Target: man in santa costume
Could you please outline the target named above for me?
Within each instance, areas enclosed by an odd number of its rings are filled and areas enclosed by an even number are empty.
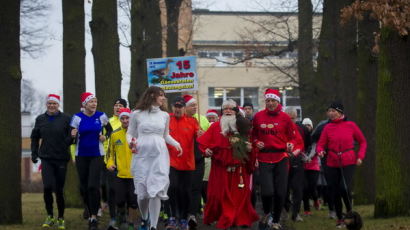
[[[298,154],[303,147],[303,142],[297,130],[297,128],[288,115],[282,111],[280,94],[278,90],[270,89],[265,90],[265,109],[255,114],[253,121],[252,140],[254,145],[258,150],[257,159],[259,167],[261,188],[261,193],[264,215],[260,222],[260,228],[270,227],[272,229],[281,229],[280,220],[281,212],[284,206],[287,190],[287,186],[289,166],[289,158]]]
[[[204,224],[210,224],[217,221],[216,228],[225,229],[235,226],[251,226],[253,222],[258,220],[258,216],[255,211],[251,203],[250,196],[251,192],[250,183],[250,176],[254,168],[255,162],[254,158],[251,152],[251,143],[248,142],[249,138],[250,125],[249,121],[239,114],[239,110],[234,100],[228,100],[222,103],[222,116],[219,122],[214,122],[208,130],[201,136],[197,140],[200,148],[204,153],[204,155],[212,158],[212,165],[208,183],[208,197],[204,212]]]

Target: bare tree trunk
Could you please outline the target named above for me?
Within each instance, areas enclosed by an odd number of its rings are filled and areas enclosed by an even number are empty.
[[[84,42],[85,38],[84,19],[84,1],[80,0],[62,0],[63,20],[63,81],[64,103],[64,111],[71,114],[79,111],[81,105],[80,102],[80,94],[85,91],[85,47]]]
[[[317,110],[314,115],[316,121],[323,119],[325,110],[330,102],[334,100],[338,100],[343,102],[345,106],[345,113],[354,120],[355,114],[355,103],[357,91],[356,81],[357,63],[357,43],[356,39],[357,33],[356,21],[351,21],[344,25],[340,25],[340,10],[344,7],[351,4],[353,0],[344,0],[338,1],[328,0],[324,0],[322,24],[320,38],[318,63],[317,78],[318,83],[317,93],[321,96],[317,98],[314,106]]]
[[[323,10],[322,23],[320,35],[319,39],[318,56],[317,76],[315,82],[317,86],[316,93],[321,97],[315,97],[314,103],[312,107],[317,109],[312,114],[314,121],[318,122],[324,119],[326,107],[331,99],[330,96],[331,96],[329,92],[335,92],[335,85],[338,80],[337,75],[335,70],[336,62],[335,54],[336,50],[335,39],[334,35],[336,34],[335,25],[337,22],[336,18],[337,12],[334,5],[336,1],[328,0],[324,0],[323,5]]]
[[[0,178],[0,224],[15,224],[22,223],[21,194],[21,126],[20,99],[21,74],[20,59],[20,1],[14,1],[0,0],[0,74],[2,82],[2,91],[0,95],[0,113],[4,115],[0,121],[1,128],[0,133],[0,167],[4,173]]]
[[[313,48],[312,25],[313,8],[311,0],[298,0],[298,40],[297,44],[298,54],[298,63],[297,61],[299,84],[299,89],[301,97],[301,103],[304,116],[310,116],[318,109],[315,108],[313,100],[319,96],[315,94],[315,87],[313,64]]]
[[[131,63],[130,86],[128,97],[129,103],[131,108],[135,107],[138,99],[142,94],[143,90],[147,87],[147,80],[144,80],[145,75],[146,71],[146,67],[144,67],[143,48],[143,15],[142,10],[143,0],[132,0],[131,7]]]
[[[183,0],[165,0],[166,4],[167,16],[167,43],[166,41],[167,55],[169,57],[173,57],[180,56],[180,53],[178,47],[179,33],[178,35],[179,25],[179,17],[181,5]],[[178,95],[178,93],[169,93],[171,94],[167,94],[168,102],[169,106],[170,105]]]
[[[175,56],[179,56],[178,46],[178,42],[179,34],[178,36],[179,17],[180,9],[182,2],[182,0],[166,0],[167,18],[167,55],[168,57]]]
[[[410,161],[409,149],[410,131],[409,133],[410,121],[408,115],[410,112],[410,107],[408,103],[410,99],[409,89],[410,81],[409,75],[410,71],[410,40],[408,36],[404,37],[399,37],[398,32],[387,28],[382,28],[380,45],[379,64],[377,108],[376,145],[376,186],[375,217],[386,217],[402,215],[408,215],[410,208],[410,168],[408,165]]]
[[[119,39],[117,29],[117,0],[99,0],[97,1],[93,1],[92,10],[92,21],[90,21],[90,25],[93,43],[92,51],[94,59],[95,79],[96,94],[99,100],[98,106],[100,110],[109,114],[111,113],[113,101],[121,96],[121,74],[119,56]]]
[[[333,1],[337,3],[336,10],[336,15],[337,21],[335,25],[336,29],[335,39],[336,41],[336,55],[337,77],[339,81],[336,87],[337,93],[337,99],[343,102],[345,109],[345,114],[352,120],[356,120],[357,83],[357,20],[351,20],[343,25],[340,24],[341,18],[340,10],[347,6],[352,4],[355,0],[342,0],[340,1]]]
[[[85,50],[84,41],[85,37],[84,20],[84,0],[62,0],[63,22],[63,74],[64,110],[66,113],[73,114],[80,110],[80,94],[85,91]],[[66,206],[69,207],[82,207],[82,202],[79,191],[79,185],[77,173],[73,164],[70,162],[68,165],[68,170],[65,188]]]
[[[376,20],[370,19],[369,14],[366,14],[363,20],[359,22],[358,60],[358,73],[357,80],[358,84],[357,107],[357,122],[361,128],[367,140],[368,146],[365,160],[363,165],[357,168],[355,179],[355,204],[370,204],[374,203],[375,195],[375,165],[376,125],[376,113],[375,113],[377,106],[377,76],[378,72],[377,61],[377,57],[373,54],[372,49],[374,46],[374,36],[373,32],[377,32],[379,29],[379,24]]]
[[[144,27],[145,36],[144,39],[144,53],[147,58],[162,58],[162,34],[161,17],[161,13],[159,4],[159,0],[144,0],[144,10],[145,14]]]
[[[146,89],[148,87],[147,76],[146,58],[157,58],[162,57],[162,40],[159,1],[157,0],[133,0],[131,7],[131,73],[130,88],[128,96],[130,107],[134,107],[139,98]]]

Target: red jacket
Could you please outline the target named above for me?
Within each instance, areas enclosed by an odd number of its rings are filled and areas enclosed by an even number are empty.
[[[182,156],[178,157],[179,152],[176,149],[176,148],[170,145],[167,145],[169,151],[170,157],[170,165],[174,168],[178,170],[195,170],[194,147],[194,142],[196,134],[199,129],[199,125],[195,118],[184,116],[180,118],[176,118],[172,113],[170,115],[169,133],[175,140],[179,142],[183,151]]]
[[[319,161],[320,161],[319,157],[316,153],[316,144],[315,142],[312,146],[312,149],[310,153],[304,153],[307,155],[314,154],[312,158],[311,156],[311,161],[309,162],[305,162],[304,167],[305,171],[306,170],[320,171],[320,165]]]
[[[352,165],[356,164],[358,158],[362,160],[364,159],[367,146],[366,140],[363,134],[359,128],[354,122],[343,119],[338,119],[330,122],[326,125],[321,135],[318,143],[316,149],[317,152],[325,151],[327,154],[327,165],[330,167],[336,167]],[[356,140],[359,144],[359,150],[356,156],[354,149],[354,144]]]
[[[252,139],[253,143],[262,142],[264,143],[264,148],[260,150],[257,156],[258,161],[269,163],[276,163],[288,156],[286,152],[286,143],[292,143],[294,146],[294,150],[298,149],[303,150],[303,141],[295,125],[287,114],[281,111],[280,112],[280,107],[275,111],[269,111],[266,109],[256,113],[253,119]]]

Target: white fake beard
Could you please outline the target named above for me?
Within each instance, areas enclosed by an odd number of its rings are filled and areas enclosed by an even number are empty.
[[[236,126],[236,119],[235,115],[229,115],[231,116],[223,115],[220,120],[220,124],[222,132],[221,133],[225,136],[230,132],[236,133],[238,132]]]

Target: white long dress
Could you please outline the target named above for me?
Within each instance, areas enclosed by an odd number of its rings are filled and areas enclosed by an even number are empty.
[[[151,112],[137,110],[132,113],[130,118],[130,122],[127,133],[128,142],[130,142],[132,138],[136,138],[137,146],[137,153],[133,154],[131,168],[133,176],[135,188],[135,192],[139,199],[145,199],[158,197],[163,200],[168,199],[167,192],[169,185],[169,176],[170,162],[168,150],[166,144],[167,143],[176,147],[181,145],[169,135],[169,114],[160,110],[159,107],[153,106]]]

